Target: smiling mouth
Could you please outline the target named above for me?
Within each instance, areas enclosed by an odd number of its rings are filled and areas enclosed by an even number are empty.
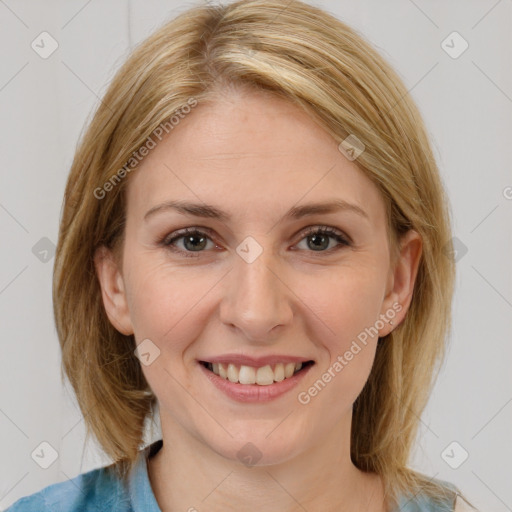
[[[211,363],[203,360],[199,362],[207,369],[218,376],[233,383],[238,383],[243,385],[254,384],[265,386],[280,382],[289,378],[304,370],[315,363],[311,360],[301,363],[280,363],[258,367],[254,367],[229,363],[230,364],[220,363]]]

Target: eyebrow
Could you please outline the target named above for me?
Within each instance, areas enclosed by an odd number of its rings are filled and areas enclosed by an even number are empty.
[[[174,210],[185,215],[190,215],[198,217],[217,219],[221,221],[226,222],[231,219],[231,215],[214,206],[203,203],[193,203],[185,201],[167,201],[153,207],[145,214],[144,219],[145,220],[157,213],[170,210]],[[344,211],[351,212],[369,220],[368,214],[359,206],[339,199],[335,199],[321,203],[311,203],[299,206],[292,207],[284,216],[285,219],[298,219],[317,214],[326,214]]]

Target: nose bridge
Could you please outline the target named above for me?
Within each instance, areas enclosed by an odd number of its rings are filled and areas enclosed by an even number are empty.
[[[229,273],[230,282],[222,306],[222,321],[240,328],[248,339],[264,338],[275,326],[284,324],[290,320],[290,310],[284,285],[279,278],[279,266],[270,249],[258,249],[252,240],[241,243],[237,250],[237,254],[234,259],[234,266],[233,271]]]

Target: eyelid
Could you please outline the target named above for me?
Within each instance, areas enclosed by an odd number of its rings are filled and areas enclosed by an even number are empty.
[[[310,234],[313,234],[319,232],[326,234],[332,237],[339,237],[345,240],[347,245],[353,245],[353,242],[350,236],[349,236],[344,232],[338,229],[331,226],[315,225],[305,228],[298,234],[302,237],[299,241]]]
[[[317,258],[329,257],[344,248],[349,248],[354,246],[353,242],[351,238],[339,229],[331,226],[319,225],[310,225],[299,232],[300,239],[294,244],[297,245],[309,236],[315,234],[325,235],[329,238],[336,240],[337,244],[329,249],[324,251],[305,250],[306,253],[312,253],[313,257]],[[174,244],[176,241],[188,235],[197,235],[195,236],[205,235],[215,246],[214,250],[219,248],[219,244],[217,244],[215,235],[213,230],[209,228],[196,226],[175,230],[170,234],[166,235],[163,239],[159,240],[159,244],[173,253],[177,253],[179,257],[192,258],[198,258],[204,252],[208,253],[210,251],[189,251],[177,248]]]
[[[158,241],[159,244],[170,247],[174,241],[188,235],[198,235],[202,234],[207,235],[207,237],[214,242],[215,238],[214,231],[209,228],[197,226],[188,227],[176,230],[166,235]]]
[[[299,235],[303,237],[318,231],[328,231],[329,234],[338,235],[346,239],[348,242],[353,243],[351,237],[341,230],[332,226],[316,224],[304,228],[300,230],[297,236]],[[174,238],[178,236],[183,236],[191,233],[193,234],[198,232],[206,234],[215,239],[215,231],[210,228],[202,226],[192,226],[187,228],[178,229],[166,235],[162,240],[163,241]]]

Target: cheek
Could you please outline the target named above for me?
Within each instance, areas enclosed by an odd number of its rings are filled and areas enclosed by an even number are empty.
[[[349,349],[351,341],[374,326],[379,317],[385,290],[384,278],[376,266],[362,266],[358,268],[344,268],[323,278],[307,282],[301,290],[300,295],[305,304],[313,311],[324,327],[324,333],[328,336],[322,340],[329,348],[332,356],[342,353]]]
[[[161,348],[165,346],[165,350],[180,351],[199,334],[201,326],[196,317],[201,314],[203,297],[216,282],[211,276],[203,275],[191,275],[190,270],[177,268],[161,262],[151,262],[150,258],[134,261],[130,275],[130,283],[128,291],[130,313],[137,342],[148,337]]]
[[[382,290],[377,275],[368,272],[364,274],[355,274],[340,276],[338,280],[332,278],[322,292],[318,289],[314,292],[309,292],[307,304],[315,308],[315,314],[322,320],[316,324],[323,326],[314,333],[309,334],[326,356],[320,363],[317,374],[312,382],[308,383],[309,388],[302,388],[299,403],[306,405],[310,413],[320,415],[328,425],[339,421],[341,416],[350,410],[363,388],[371,372],[378,340],[378,330],[375,325],[379,317],[382,299]]]
[[[321,321],[323,336],[319,337],[319,331],[310,335],[327,351],[327,358],[322,363],[320,381],[316,387],[321,390],[323,406],[327,403],[332,406],[333,414],[341,408],[350,407],[361,391],[371,371],[378,340],[378,321],[385,289],[383,276],[377,266],[368,266],[350,270],[344,269],[324,282],[322,287],[309,286],[309,292],[304,291],[305,302]]]

